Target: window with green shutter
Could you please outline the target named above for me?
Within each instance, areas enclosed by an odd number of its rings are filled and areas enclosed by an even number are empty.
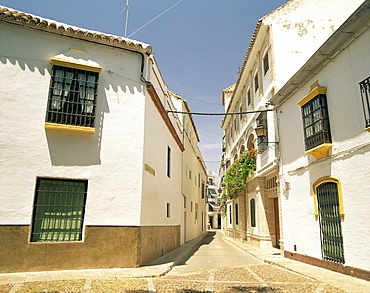
[[[62,179],[38,178],[37,180],[34,205],[31,238],[31,242],[45,242],[68,241],[81,241],[87,190],[87,180],[72,180]]]

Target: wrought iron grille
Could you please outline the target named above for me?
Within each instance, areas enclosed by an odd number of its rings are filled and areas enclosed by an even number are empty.
[[[329,120],[327,102],[325,94],[318,94],[315,98],[311,100],[302,107],[302,113],[304,129],[305,142],[306,150],[311,149],[324,143],[331,143],[331,137]]]
[[[365,121],[366,128],[370,127],[370,77],[366,78],[366,79],[359,83],[360,84],[360,88],[362,100],[363,109],[364,113]]]
[[[33,216],[33,222],[31,236],[31,242],[78,241],[82,240],[82,231],[87,191],[87,181],[83,180],[49,179],[43,178],[38,178],[37,182]]]
[[[78,69],[70,68],[54,65],[52,71],[51,83],[49,93],[47,113],[46,118],[46,122],[87,127],[94,127],[98,77],[98,73]]]
[[[337,184],[333,182],[325,182],[316,187],[319,216],[321,235],[321,242],[323,259],[339,263],[344,263],[344,259],[343,238],[342,233],[340,211]]]

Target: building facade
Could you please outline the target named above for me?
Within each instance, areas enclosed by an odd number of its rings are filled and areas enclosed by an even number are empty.
[[[284,231],[284,256],[370,280],[369,251],[367,245],[369,221],[368,210],[370,203],[370,135],[369,131],[370,95],[370,60],[369,1],[365,1],[347,20],[313,55],[277,93],[270,101],[275,105],[278,121],[280,148],[280,183],[283,227]]]
[[[199,155],[185,145],[182,121],[175,113],[170,114],[165,111],[176,109],[161,75],[149,45],[131,40],[75,27],[12,10],[0,6],[0,73],[1,125],[3,129],[1,140],[1,181],[2,189],[0,203],[0,272],[9,272],[122,267],[135,267],[147,263],[202,233],[202,229],[194,230],[186,239],[183,215],[182,168],[184,162],[198,162]],[[205,213],[205,204],[198,204],[199,217]],[[201,166],[193,171],[200,173]]]
[[[207,199],[208,203],[207,208],[208,219],[207,221],[209,229],[220,229],[222,224],[222,213],[221,202],[222,202],[220,190],[219,180],[219,176],[217,172],[208,171]]]
[[[174,115],[181,130],[182,139],[185,150],[182,155],[182,160],[181,164],[182,178],[181,190],[183,207],[179,212],[182,217],[183,228],[182,233],[183,242],[190,240],[206,232],[206,222],[207,218],[206,207],[206,200],[207,174],[205,165],[198,145],[200,138],[192,115],[183,113],[191,113],[188,103],[178,95],[172,92],[168,91],[169,96],[173,102],[175,112],[179,112]]]
[[[256,163],[256,170],[253,175],[249,177],[245,192],[240,193],[238,197],[227,202],[226,207],[227,212],[223,228],[225,235],[247,242],[257,247],[284,247],[283,234],[281,227],[281,203],[279,187],[279,149],[278,132],[276,126],[277,117],[273,107],[268,103],[275,94],[287,81],[349,16],[363,1],[354,1],[344,3],[338,0],[322,1],[292,0],[262,18],[258,22],[239,74],[236,84],[223,91],[222,98],[226,113],[237,113],[225,116],[222,122],[224,133],[223,147],[224,151],[222,169],[223,174],[228,171],[229,166],[237,160],[240,155],[251,148],[255,148],[257,152]]]

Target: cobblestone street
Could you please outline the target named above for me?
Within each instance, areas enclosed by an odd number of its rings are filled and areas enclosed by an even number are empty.
[[[290,260],[281,257],[276,249],[270,250],[258,251],[250,247],[244,248],[231,240],[226,241],[220,233],[210,232],[204,237],[193,240],[144,267],[127,269],[86,270],[11,274],[0,275],[0,293],[47,292],[52,293],[83,292],[81,293],[96,292],[181,292],[187,293],[194,292],[309,292],[315,293],[360,292],[370,292],[370,286],[369,282]]]
[[[214,269],[189,273],[170,274],[159,278],[138,278],[120,279],[122,278],[65,280],[42,282],[30,282],[22,284],[17,284],[13,286],[7,285],[0,285],[0,292],[100,292],[210,292],[320,292],[346,292],[315,280],[273,265],[265,264],[258,265],[249,265],[218,269]]]

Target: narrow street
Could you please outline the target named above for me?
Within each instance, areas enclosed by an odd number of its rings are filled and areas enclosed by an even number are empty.
[[[166,275],[158,280],[150,280],[152,292],[264,292],[346,292],[328,285],[319,282],[313,279],[283,268],[268,264],[247,253],[225,240],[220,232],[208,232],[208,234],[194,251],[176,266]]]
[[[170,275],[181,273],[193,272],[197,271],[221,268],[238,266],[242,265],[263,264],[264,262],[251,255],[244,252],[228,242],[224,240],[220,232],[208,232],[208,234],[192,254],[188,258],[184,259],[181,263],[174,267],[170,273]]]
[[[261,260],[250,253],[242,250],[241,246],[229,240],[225,240],[220,232],[211,231],[199,242],[194,242],[194,247],[180,256],[181,247],[172,254],[164,255],[166,261],[138,268],[118,269],[86,270],[9,274],[0,275],[0,293],[52,292],[57,293],[77,292],[86,293],[91,292],[98,293],[102,292],[111,293],[127,292],[172,293],[228,292],[232,293],[243,292],[259,293],[263,292],[290,293],[317,293],[370,292],[370,286],[369,282],[329,271],[295,262],[293,267],[287,267],[286,263],[290,261],[281,258],[282,263],[269,264]],[[176,266],[172,267],[168,261],[179,256]],[[274,256],[276,252],[270,250],[270,256]]]

